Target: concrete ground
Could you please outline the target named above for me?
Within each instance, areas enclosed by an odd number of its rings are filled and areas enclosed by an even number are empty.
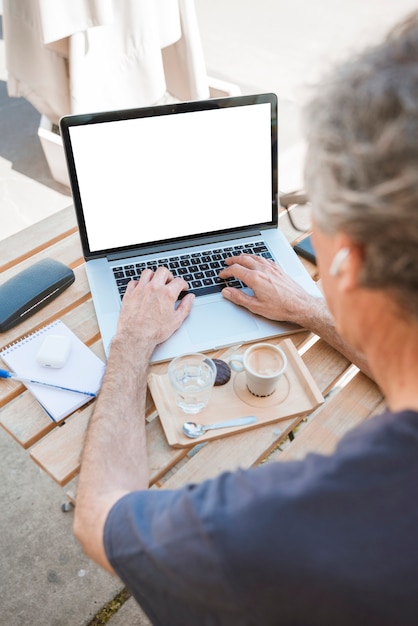
[[[289,190],[300,185],[303,148],[299,126],[298,108],[307,96],[307,88],[329,65],[366,44],[376,41],[396,21],[416,6],[415,0],[381,0],[367,3],[362,0],[293,0],[292,4],[284,0],[195,0],[205,57],[209,75],[238,84],[244,93],[256,91],[275,91],[280,99],[281,188]],[[87,626],[101,608],[124,587],[119,581],[104,573],[84,556],[72,535],[72,513],[63,513],[60,508],[65,499],[65,493],[30,460],[27,453],[0,428],[0,500],[2,504],[0,519],[0,626]],[[12,99],[7,96],[4,44],[0,30],[0,259],[1,239],[72,203],[68,189],[53,180],[37,136],[40,114],[24,99]],[[143,626],[149,623],[131,598],[110,620],[111,626]]]

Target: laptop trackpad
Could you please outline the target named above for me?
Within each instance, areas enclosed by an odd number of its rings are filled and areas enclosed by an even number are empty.
[[[191,339],[194,343],[201,342],[203,337],[207,340],[214,341],[223,341],[236,335],[241,336],[258,328],[255,320],[246,310],[224,300],[200,305],[193,309],[187,321],[186,329]]]

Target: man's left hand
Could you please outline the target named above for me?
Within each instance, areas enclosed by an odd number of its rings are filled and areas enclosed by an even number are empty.
[[[167,268],[160,267],[154,272],[148,269],[143,271],[139,281],[131,281],[128,285],[123,300],[117,328],[117,337],[126,339],[126,346],[128,350],[128,342],[135,344],[138,339],[142,345],[145,341],[152,350],[155,346],[169,338],[181,325],[190,312],[194,298],[194,294],[188,294],[176,305],[180,292],[188,289],[188,283],[179,277],[175,278]]]

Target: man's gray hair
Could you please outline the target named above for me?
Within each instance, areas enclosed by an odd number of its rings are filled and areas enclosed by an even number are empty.
[[[405,307],[418,318],[418,11],[392,31],[382,44],[367,50],[356,58],[340,66],[331,77],[320,85],[314,98],[305,109],[305,119],[308,148],[305,175],[307,193],[312,203],[315,220],[319,228],[328,233],[345,232],[356,242],[364,245],[365,259],[362,282],[365,287],[390,289]]]

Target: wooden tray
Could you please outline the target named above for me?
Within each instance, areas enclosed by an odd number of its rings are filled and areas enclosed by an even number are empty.
[[[175,404],[175,394],[166,374],[150,373],[148,380],[149,387],[165,433],[169,444],[174,447],[184,447],[258,427],[311,411],[323,403],[324,399],[310,373],[290,339],[285,339],[279,344],[288,357],[288,366],[276,390],[271,396],[264,398],[255,397],[246,389],[245,374],[232,372],[231,380],[226,385],[214,387],[208,406],[196,415],[187,415]],[[255,424],[209,431],[197,439],[187,438],[182,431],[182,426],[185,421],[196,421],[203,424],[207,424],[246,415],[254,415],[258,418]],[[236,353],[245,351],[245,346]]]

